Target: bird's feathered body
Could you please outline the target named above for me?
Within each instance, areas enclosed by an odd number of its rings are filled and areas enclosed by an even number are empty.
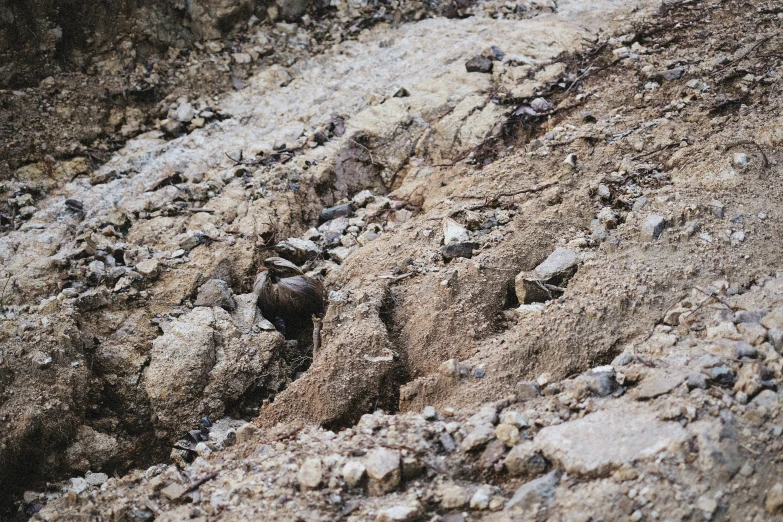
[[[264,317],[277,324],[281,318],[285,329],[290,329],[294,327],[309,324],[313,315],[322,316],[325,309],[325,290],[321,282],[304,275],[296,265],[278,257],[272,257],[264,260],[265,270],[258,274],[255,281],[254,290],[258,297],[258,303]]]

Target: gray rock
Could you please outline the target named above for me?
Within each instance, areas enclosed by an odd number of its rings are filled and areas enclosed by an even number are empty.
[[[532,381],[522,381],[517,384],[517,395],[520,400],[526,400],[533,399],[540,396],[540,391],[536,383]]]
[[[315,489],[320,485],[323,477],[323,466],[320,458],[308,458],[301,466],[297,474],[297,478],[300,485],[305,489]]]
[[[664,217],[659,215],[650,215],[645,220],[641,227],[640,235],[642,240],[647,241],[652,241],[658,238],[663,231],[666,225],[666,221]]]
[[[695,435],[698,448],[697,464],[702,471],[725,481],[731,480],[741,468],[744,463],[736,437],[736,429],[734,420],[730,413],[723,411],[719,420],[701,420],[691,423],[688,431]]]
[[[645,196],[641,196],[635,200],[633,204],[632,209],[634,212],[638,212],[644,208],[648,202],[648,198]]]
[[[236,304],[232,297],[232,292],[225,281],[217,279],[211,279],[199,288],[197,298],[193,306],[217,306],[230,311],[236,309]]]
[[[560,247],[550,254],[545,261],[538,265],[534,270],[529,272],[525,271],[519,273],[515,279],[515,289],[517,297],[520,303],[527,304],[545,301],[558,296],[561,292],[543,287],[544,284],[552,285],[556,287],[564,287],[577,271],[578,267],[578,257],[576,253],[568,249]]]
[[[735,313],[734,318],[734,323],[745,323],[760,324],[762,320],[769,313],[765,310],[759,310],[749,311],[743,310]]]
[[[189,103],[181,103],[177,108],[173,116],[176,121],[183,123],[189,123],[195,116],[195,112],[193,106]]]
[[[457,258],[465,258],[469,259],[473,257],[473,252],[479,248],[478,243],[472,242],[465,242],[461,243],[454,243],[441,247],[440,252],[445,260],[451,260]]]
[[[463,243],[469,241],[469,234],[467,230],[452,219],[447,217],[443,221],[442,226],[444,239],[443,240],[444,245],[448,245],[454,243]]]
[[[671,81],[682,77],[686,69],[682,67],[676,67],[671,69],[660,72],[658,75],[667,81]]]
[[[106,268],[104,262],[98,260],[94,260],[88,264],[87,269],[87,280],[94,284],[99,284],[105,278],[106,274]]]
[[[694,374],[690,374],[687,379],[687,385],[690,390],[697,389],[706,389],[708,385],[707,376],[701,373]]]
[[[776,351],[780,353],[783,349],[783,329],[774,328],[768,331],[768,339],[769,343],[773,346]]]
[[[467,72],[492,73],[493,69],[493,64],[492,60],[484,56],[477,55],[467,61],[465,65]]]
[[[321,253],[320,248],[312,241],[304,239],[294,238],[289,238],[275,245],[275,251],[282,257],[292,262],[297,265],[302,265],[308,261],[316,259]]]
[[[522,514],[534,511],[541,507],[549,504],[554,496],[559,480],[561,473],[558,469],[548,473],[548,474],[526,483],[517,489],[515,493],[505,506],[505,511],[515,514]]]
[[[365,465],[357,461],[349,461],[344,465],[341,473],[343,478],[348,485],[352,487],[355,487],[360,484],[364,477],[366,472],[366,468]]]
[[[85,479],[88,484],[92,486],[99,487],[103,484],[108,480],[108,475],[105,473],[93,473],[89,472],[85,475]]]
[[[275,3],[278,9],[279,18],[291,22],[298,20],[306,11],[312,0],[276,0]]]
[[[160,270],[158,261],[154,259],[149,259],[140,262],[136,264],[135,269],[140,275],[146,279],[152,280],[158,277]]]
[[[442,433],[439,438],[441,444],[446,452],[452,452],[456,449],[456,445],[454,440],[452,436],[448,433]]]
[[[625,464],[630,464],[636,461],[656,458],[659,453],[667,450],[672,451],[687,439],[687,432],[677,423],[659,421],[653,412],[643,408],[627,406],[610,410],[602,410],[579,419],[558,425],[543,428],[535,438],[535,447],[549,460],[554,462],[571,475],[591,477],[606,476],[613,470]]]
[[[425,406],[423,410],[423,416],[425,420],[437,420],[437,413],[436,409],[432,406]]]
[[[770,514],[774,514],[780,511],[783,506],[783,484],[779,483],[776,483],[768,490],[765,499],[765,510]]]
[[[352,201],[357,208],[362,208],[366,206],[366,205],[375,201],[375,197],[370,190],[363,190],[353,196]]]
[[[582,389],[586,392],[602,397],[612,394],[616,388],[617,384],[615,379],[615,375],[613,371],[595,371],[591,370],[575,379],[575,384],[578,389]],[[585,393],[580,395],[587,395]]]
[[[365,460],[366,471],[370,479],[368,486],[368,491],[370,495],[377,496],[386,494],[396,489],[400,482],[401,476],[401,455],[399,451],[380,447],[372,450],[366,455]]]
[[[546,459],[536,450],[532,441],[524,441],[512,448],[504,460],[504,465],[510,474],[516,476],[520,475],[530,477],[535,477],[545,472],[548,466]]]
[[[752,359],[756,359],[759,355],[758,351],[755,347],[748,343],[744,341],[736,342],[735,349],[736,357],[739,359],[747,358]]]
[[[669,393],[682,383],[685,379],[684,375],[678,373],[656,372],[652,372],[647,374],[641,383],[636,389],[633,396],[638,400],[647,400]]]
[[[416,506],[399,505],[380,510],[376,517],[376,522],[405,522],[417,519],[420,515],[420,509]]]
[[[320,221],[325,222],[330,221],[338,218],[345,217],[352,215],[354,209],[353,202],[346,203],[323,209],[320,213]]]
[[[483,424],[473,428],[463,440],[460,445],[461,451],[468,452],[483,448],[488,442],[495,438],[494,426],[490,424]]]

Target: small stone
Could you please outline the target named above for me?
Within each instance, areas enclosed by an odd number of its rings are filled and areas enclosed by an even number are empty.
[[[41,369],[49,368],[52,364],[53,360],[49,355],[41,351],[36,351],[33,355],[31,359],[34,365]]]
[[[482,486],[477,489],[473,495],[470,500],[470,508],[478,510],[484,510],[489,507],[490,497],[492,493],[492,489],[491,486]]]
[[[522,476],[535,477],[545,472],[548,466],[548,462],[540,453],[536,451],[533,442],[529,441],[524,441],[512,448],[504,461],[504,465],[508,472],[513,476]]]
[[[441,487],[439,491],[441,498],[441,507],[445,509],[458,509],[468,504],[470,498],[467,491],[462,487],[455,484],[446,484]]]
[[[461,372],[461,365],[457,359],[450,359],[443,362],[439,365],[439,373],[444,376],[449,377],[458,377]]]
[[[211,279],[199,288],[197,298],[193,306],[217,306],[230,311],[236,309],[236,304],[232,297],[232,291],[225,281],[218,279]]]
[[[467,61],[465,65],[467,72],[492,73],[493,69],[493,64],[492,60],[484,56],[477,55]]]
[[[747,477],[751,476],[754,472],[754,470],[753,465],[749,462],[746,461],[740,469],[739,473],[743,476]]]
[[[463,440],[460,446],[461,451],[468,452],[482,448],[486,443],[495,438],[494,427],[490,424],[484,424],[475,427],[470,432]]]
[[[255,439],[258,433],[258,429],[255,425],[251,423],[247,423],[239,427],[236,431],[236,442],[239,444]]]
[[[685,376],[675,373],[672,374],[655,372],[646,376],[640,385],[636,388],[635,397],[638,400],[648,400],[670,392],[683,382]]]
[[[599,184],[598,187],[597,191],[597,195],[602,199],[607,200],[611,199],[612,193],[611,195],[611,191],[607,185],[603,184]]]
[[[342,217],[347,217],[352,215],[354,208],[352,202],[347,203],[323,209],[320,213],[320,221],[325,222],[330,221]]]
[[[742,338],[736,326],[730,321],[724,321],[715,326],[707,327],[706,332],[708,338],[713,339],[721,338],[733,340],[741,340]]]
[[[158,261],[154,259],[150,259],[139,262],[135,265],[135,269],[140,275],[146,279],[152,280],[158,277],[160,269]]]
[[[559,470],[554,470],[548,474],[526,483],[517,489],[512,498],[506,503],[505,510],[509,512],[522,514],[531,511],[535,506],[548,505],[554,495],[561,473]]]
[[[776,351],[780,353],[783,349],[783,329],[774,328],[769,330],[767,336],[769,343],[773,346]]]
[[[647,204],[649,199],[645,196],[641,196],[635,200],[632,209],[634,212],[638,212],[642,210]]]
[[[323,477],[323,468],[321,458],[307,458],[300,468],[297,474],[298,481],[301,486],[306,489],[315,489],[320,485]]]
[[[687,385],[689,390],[698,389],[707,389],[707,376],[701,373],[697,373],[695,374],[690,374],[687,379]]]
[[[401,505],[380,510],[376,517],[376,522],[403,522],[415,520],[419,517],[420,511],[418,507]]]
[[[663,231],[666,225],[666,221],[664,217],[659,215],[650,215],[645,220],[641,228],[641,239],[645,241],[652,241],[658,238]]]
[[[768,513],[771,514],[777,513],[783,506],[783,484],[777,483],[766,493],[765,508]]]
[[[742,152],[734,153],[732,162],[734,166],[743,169],[747,166],[748,162],[748,158],[747,154]]]
[[[367,473],[370,478],[368,490],[370,495],[377,496],[388,493],[396,489],[399,484],[401,477],[401,456],[399,451],[380,447],[370,451],[365,458],[365,464]]]
[[[504,507],[506,500],[502,496],[496,495],[491,498],[489,504],[489,509],[492,511],[498,511]]]
[[[292,262],[297,265],[301,265],[309,261],[316,259],[321,253],[321,249],[312,241],[304,239],[294,238],[290,238],[278,243],[273,249],[282,257]]]
[[[676,67],[671,69],[660,72],[659,75],[664,79],[668,81],[672,81],[673,80],[678,79],[684,75],[685,69],[682,67]]]
[[[442,247],[439,251],[446,261],[457,258],[464,258],[469,259],[473,257],[473,252],[479,248],[479,244],[474,242],[463,242],[459,243],[452,243]]]
[[[208,458],[213,452],[211,448],[207,444],[203,442],[199,442],[195,447],[195,452],[196,450],[197,455],[203,458]]]
[[[340,264],[341,264],[352,254],[356,251],[358,247],[346,247],[342,246],[329,250],[328,252],[331,259]]]
[[[521,441],[520,437],[519,430],[516,426],[509,424],[504,424],[500,423],[495,429],[495,436],[509,447],[513,447]]]
[[[103,484],[108,480],[108,475],[105,473],[92,473],[88,472],[85,477],[85,479],[89,485],[99,487]]]
[[[187,489],[184,485],[174,482],[161,489],[160,494],[170,500],[174,500],[179,499],[183,495],[184,495]]]
[[[89,485],[85,479],[81,477],[77,477],[70,479],[71,483],[69,489],[76,494],[80,494],[88,489]]]
[[[502,413],[500,417],[500,422],[504,424],[509,424],[515,426],[519,429],[523,429],[529,426],[526,420],[522,414],[517,411],[507,410]]]
[[[437,413],[436,409],[432,406],[425,406],[423,410],[423,416],[425,420],[437,420]]]
[[[768,336],[767,331],[761,324],[755,323],[739,323],[737,326],[739,332],[748,343],[755,346],[764,342]]]
[[[717,499],[709,497],[705,495],[703,495],[698,498],[696,503],[698,508],[702,511],[707,515],[711,516],[716,510],[718,506]]]
[[[371,191],[367,190],[362,190],[353,196],[352,201],[356,208],[362,208],[371,203],[375,201],[375,197]]]
[[[193,107],[190,103],[181,103],[177,108],[173,116],[176,121],[183,123],[188,123],[194,118],[195,114]]]
[[[234,60],[237,64],[247,64],[252,62],[252,58],[250,54],[244,53],[233,53],[232,56]]]
[[[522,381],[517,384],[517,395],[520,400],[527,400],[536,398],[540,396],[540,392],[538,387],[535,382],[531,381]]]
[[[469,240],[469,235],[468,231],[454,220],[450,218],[444,218],[442,225],[444,238],[443,243],[444,245],[448,245],[452,243],[461,243]]]
[[[456,450],[456,445],[454,440],[452,436],[448,433],[442,433],[439,438],[441,444],[446,452],[452,452]]]
[[[757,349],[749,343],[744,341],[736,342],[735,351],[737,359],[741,359],[745,358],[754,359],[758,358],[759,354]]]
[[[365,475],[366,471],[365,465],[357,461],[349,461],[344,466],[341,473],[346,483],[351,487],[355,487],[361,482]]]

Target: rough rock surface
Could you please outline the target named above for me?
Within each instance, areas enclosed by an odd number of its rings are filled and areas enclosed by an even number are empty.
[[[206,28],[240,32],[164,52],[130,39],[77,61],[71,72],[53,74],[38,86],[0,93],[2,180],[0,184],[0,476],[9,514],[52,520],[96,518],[123,520],[377,519],[765,520],[781,510],[780,466],[783,285],[779,270],[781,126],[779,6],[772,3],[501,2],[490,0],[474,3],[314,2],[298,23],[283,21],[282,3],[264,4],[261,18],[243,10],[246,3],[188,2]],[[250,286],[265,257],[285,254],[328,289],[329,307],[317,330],[286,339],[258,310]],[[569,252],[565,282],[547,281],[549,293],[532,304],[516,295],[514,275],[546,268],[552,252]],[[466,63],[477,55],[492,64],[492,73],[467,72]]]

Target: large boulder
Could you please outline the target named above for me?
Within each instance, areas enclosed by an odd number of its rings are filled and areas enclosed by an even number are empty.
[[[164,333],[153,341],[150,364],[144,375],[144,386],[150,400],[158,436],[169,437],[188,428],[204,415],[215,417],[222,416],[227,405],[255,386],[277,389],[277,379],[287,373],[280,368],[282,362],[279,352],[284,340],[278,332],[262,330],[255,324],[263,320],[253,301],[237,295],[239,306],[234,317],[221,307],[198,307],[164,327]]]

